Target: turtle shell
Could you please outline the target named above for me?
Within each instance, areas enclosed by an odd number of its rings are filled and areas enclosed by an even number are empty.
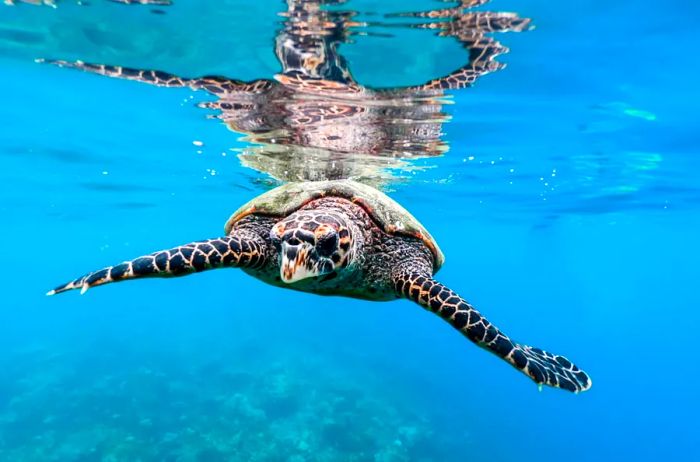
[[[334,180],[332,181],[304,182],[287,183],[267,192],[253,199],[234,212],[225,224],[225,233],[229,234],[234,224],[247,215],[254,214],[276,217],[282,217],[287,216],[311,201],[324,197],[339,197],[344,198],[362,207],[387,234],[408,236],[421,239],[431,251],[434,257],[434,271],[438,270],[444,262],[444,256],[434,239],[418,220],[399,204],[385,194],[374,188],[351,180]]]

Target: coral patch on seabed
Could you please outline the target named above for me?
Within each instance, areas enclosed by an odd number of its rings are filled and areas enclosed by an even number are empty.
[[[206,363],[202,355],[182,361],[160,357],[144,357],[143,352],[115,350],[89,353],[85,351],[55,353],[43,347],[6,356],[1,365],[9,373],[0,383],[0,461],[175,461],[190,462],[243,461],[395,461],[434,460],[444,442],[431,431],[427,419],[388,397],[373,396],[363,382],[347,380],[338,374],[344,374],[322,358],[305,357],[301,363],[265,362],[250,370],[232,364],[231,358],[220,357]]]

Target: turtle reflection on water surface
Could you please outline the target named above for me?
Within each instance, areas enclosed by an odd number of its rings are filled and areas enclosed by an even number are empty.
[[[272,78],[262,78],[248,82],[222,76],[183,77],[159,70],[143,70],[111,65],[93,64],[80,61],[45,60],[59,66],[75,68],[98,74],[168,87],[187,87],[216,95],[216,100],[199,103],[203,107],[217,111],[217,116],[232,130],[246,135],[246,140],[259,145],[244,149],[240,157],[244,165],[263,171],[280,181],[295,181],[352,178],[377,184],[387,169],[406,170],[406,159],[441,155],[447,150],[441,125],[450,118],[442,111],[445,90],[469,87],[482,75],[503,68],[494,58],[508,50],[489,35],[495,32],[520,31],[530,28],[530,20],[511,13],[464,10],[486,2],[482,0],[463,0],[458,7],[402,15],[419,17],[411,22],[358,22],[353,11],[324,8],[344,2],[288,0],[283,23],[276,36],[274,50],[282,71]],[[353,78],[349,64],[339,49],[355,35],[375,33],[382,28],[389,31],[408,27],[434,30],[441,36],[454,38],[468,53],[468,62],[448,74],[414,86],[374,89],[360,84]]]
[[[376,189],[350,180],[289,183],[260,195],[237,210],[226,223],[224,237],[195,242],[141,257],[93,272],[50,291],[49,295],[79,288],[83,293],[90,287],[134,278],[180,276],[215,268],[236,267],[265,282],[278,286],[325,295],[339,295],[375,300],[409,299],[440,316],[478,345],[494,353],[528,375],[534,382],[577,392],[587,390],[592,385],[589,376],[564,357],[514,342],[479,313],[463,298],[432,277],[443,263],[443,254],[426,229],[403,207]]]

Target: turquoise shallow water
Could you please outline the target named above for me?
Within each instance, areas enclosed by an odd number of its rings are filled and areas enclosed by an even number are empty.
[[[648,11],[626,0],[555,5],[539,0],[494,0],[479,10],[514,11],[533,20],[536,29],[495,35],[511,52],[495,58],[509,67],[480,78],[474,87],[453,91],[439,110],[440,143],[450,147],[445,154],[416,158],[374,157],[367,176],[417,216],[434,235],[448,258],[438,278],[471,300],[490,320],[518,340],[567,355],[593,376],[593,389],[579,395],[537,387],[524,376],[468,342],[441,320],[407,301],[384,303],[321,297],[273,288],[234,270],[213,271],[181,279],[137,281],[48,298],[45,291],[89,270],[159,249],[220,234],[225,219],[240,204],[278,183],[280,173],[249,168],[256,159],[271,168],[253,134],[230,130],[198,104],[215,98],[183,88],[163,88],[34,63],[35,58],[77,60],[162,70],[184,76],[221,75],[242,80],[270,78],[281,70],[274,53],[275,34],[281,29],[283,2],[177,2],[170,7],[128,6],[94,0],[86,7],[63,1],[57,9],[23,4],[0,7],[0,61],[3,102],[0,112],[0,200],[4,294],[0,307],[0,461],[331,461],[700,460],[696,427],[698,367],[696,358],[699,204],[695,74],[695,4],[675,0]],[[408,21],[383,17],[386,13],[435,9],[439,2],[352,1],[330,8],[356,12],[357,34],[339,47],[357,82],[373,88],[416,85],[464,65],[468,55],[455,38],[395,25]]]

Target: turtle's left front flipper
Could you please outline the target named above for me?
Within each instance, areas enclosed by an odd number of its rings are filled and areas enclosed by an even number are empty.
[[[393,277],[395,290],[398,294],[414,301],[443,318],[473,342],[497,355],[528,376],[538,384],[543,384],[576,392],[584,391],[590,388],[591,381],[589,376],[563,356],[552,354],[537,348],[519,344],[513,341],[485,318],[463,298],[442,284],[424,275],[412,273],[400,273]]]
[[[91,287],[109,283],[145,277],[165,277],[182,276],[210,269],[229,267],[245,267],[254,268],[263,266],[266,260],[266,242],[258,236],[247,234],[243,235],[234,234],[224,237],[191,243],[171,249],[157,252],[86,274],[82,277],[49,291],[46,295],[52,295],[74,289],[81,289],[81,294]]]

